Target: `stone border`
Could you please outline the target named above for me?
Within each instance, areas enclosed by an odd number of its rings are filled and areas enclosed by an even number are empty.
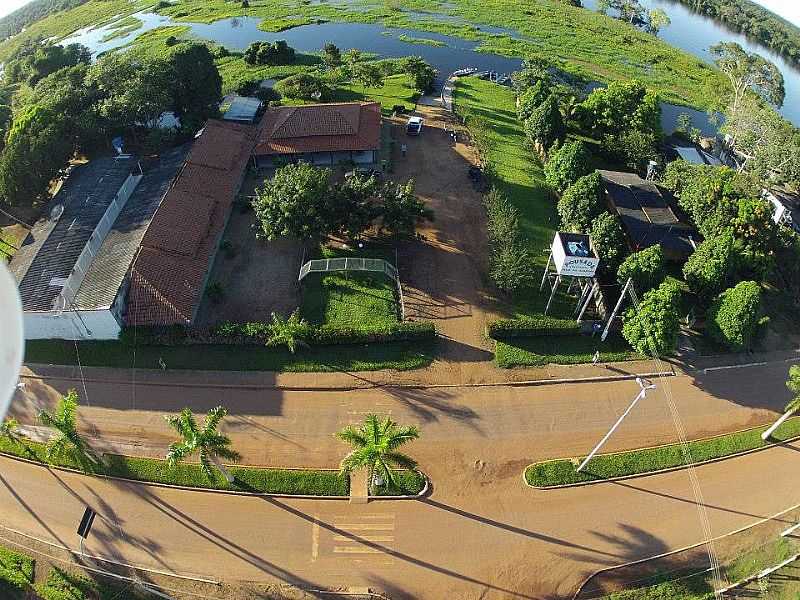
[[[693,467],[697,467],[747,455],[753,453],[767,450],[788,443],[800,440],[800,435],[778,442],[773,442],[763,446],[711,459],[693,463],[689,465],[682,465],[656,470],[626,475],[573,483],[544,486],[536,486],[529,483],[525,476],[527,469],[535,465],[564,460],[571,460],[575,457],[565,458],[557,458],[544,461],[537,461],[526,466],[522,473],[523,484],[530,488],[543,491],[573,488],[619,481],[668,473]],[[674,443],[632,449],[626,451],[605,453],[597,456],[608,456],[626,454],[639,451],[656,449],[679,445]],[[698,439],[689,442],[701,442],[715,439],[729,435],[751,431],[765,426],[761,425]]]
[[[255,492],[184,486],[158,482],[154,482],[100,474],[92,474],[72,468],[45,463],[10,454],[0,452],[0,457],[11,459],[37,466],[85,476],[147,486],[196,492],[214,493],[239,496],[310,499],[308,500],[336,500],[349,501],[349,496],[296,494],[261,492]],[[291,470],[302,471],[307,469],[292,467],[250,467],[255,468],[282,470]],[[419,496],[385,496],[386,499],[413,499]],[[338,471],[338,469],[321,468],[312,470],[321,471]],[[428,479],[426,475],[426,484],[423,492],[428,490]]]

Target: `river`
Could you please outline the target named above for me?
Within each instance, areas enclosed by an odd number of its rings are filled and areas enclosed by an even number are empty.
[[[356,47],[363,51],[390,57],[419,55],[444,74],[466,66],[508,73],[520,68],[520,60],[474,51],[479,43],[441,34],[388,27],[376,24],[328,22],[297,27],[278,33],[265,32],[257,28],[260,18],[240,17],[220,20],[210,24],[192,23],[173,23],[188,26],[192,36],[217,42],[235,50],[242,50],[252,42],[260,40],[274,41],[280,39],[302,52],[318,52],[327,41],[343,48]],[[670,0],[640,0],[648,8],[663,8],[673,22],[661,30],[660,37],[670,44],[679,47],[708,62],[712,60],[708,47],[719,41],[736,41],[749,50],[758,52],[776,63],[784,75],[786,88],[786,99],[781,112],[788,119],[800,127],[800,72],[780,57],[707,17],[694,13],[681,4]],[[61,43],[81,42],[97,54],[129,43],[142,33],[160,26],[172,24],[169,18],[152,13],[137,13],[143,27],[124,36],[103,40],[112,30],[108,26],[95,29],[87,28],[76,32]],[[662,122],[666,131],[673,129],[679,114],[688,112],[696,126],[706,134],[714,134],[714,128],[705,113],[664,103]],[[398,38],[402,35],[441,41],[446,46],[436,46],[407,43]],[[516,36],[516,32],[482,26],[484,30]],[[583,0],[588,10],[595,7],[596,0]]]

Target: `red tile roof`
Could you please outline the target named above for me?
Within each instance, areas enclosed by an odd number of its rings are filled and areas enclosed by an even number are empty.
[[[315,152],[357,151],[378,150],[381,144],[381,107],[379,103],[342,103],[340,104],[321,104],[270,108],[264,116],[254,154],[259,155],[276,155]]]
[[[128,325],[165,325],[192,322],[201,301],[207,273],[232,204],[240,187],[255,139],[255,130],[250,126],[213,120],[208,122],[195,142],[185,163],[165,195],[144,236],[132,269],[127,318]]]

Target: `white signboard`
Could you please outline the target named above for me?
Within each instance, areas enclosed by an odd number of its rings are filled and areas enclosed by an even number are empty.
[[[556,233],[552,247],[553,258],[557,273],[562,276],[589,277],[593,277],[599,264],[599,259],[592,254],[588,247],[588,235],[585,244],[574,244],[568,240],[564,240],[559,233]]]

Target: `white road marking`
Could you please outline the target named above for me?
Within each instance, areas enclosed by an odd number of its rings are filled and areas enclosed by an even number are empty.
[[[339,529],[354,531],[394,531],[394,524],[354,524],[356,523],[341,524],[335,523],[334,526]]]
[[[312,561],[315,561],[317,559],[319,551],[319,544],[320,528],[318,519],[318,515],[315,514],[312,529]]]
[[[357,543],[370,542],[394,542],[394,536],[370,536],[368,535],[358,536],[358,539],[354,539],[350,537],[342,535],[337,535],[332,538],[336,541],[341,542],[353,542]]]

